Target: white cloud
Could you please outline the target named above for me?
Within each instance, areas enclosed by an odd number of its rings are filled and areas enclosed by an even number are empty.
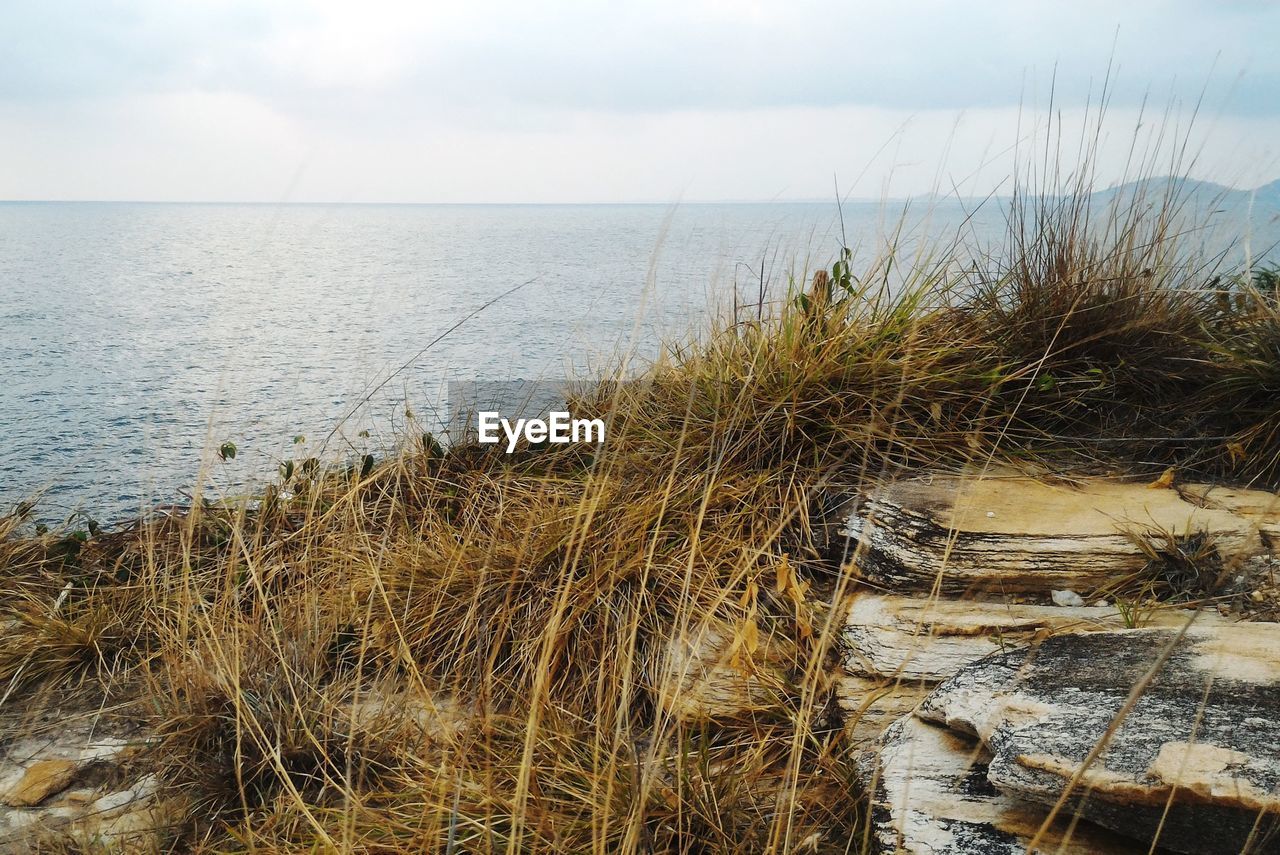
[[[1008,174],[1008,158],[978,166],[1015,143],[1019,104],[1043,109],[1053,80],[1055,103],[1073,117],[1097,94],[1112,59],[1119,68],[1112,91],[1112,133],[1129,134],[1142,98],[1181,101],[1184,116],[1208,81],[1206,129],[1221,115],[1198,170],[1220,179],[1246,183],[1272,175],[1232,175],[1241,163],[1258,172],[1275,168],[1280,57],[1271,44],[1280,26],[1280,7],[1251,0],[1222,4],[1185,0],[1055,3],[1047,0],[885,3],[760,0],[653,0],[456,3],[383,0],[256,3],[245,0],[15,0],[0,7],[0,156],[0,197],[326,199],[457,201],[796,197],[828,194],[833,171],[849,177],[867,172],[858,195],[917,192],[977,172],[969,186],[980,193]]]

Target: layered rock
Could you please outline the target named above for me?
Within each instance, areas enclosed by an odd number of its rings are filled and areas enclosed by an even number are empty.
[[[887,680],[846,674],[838,677],[836,683],[836,699],[843,718],[843,729],[846,743],[853,748],[869,749],[879,741],[888,727],[912,711],[931,689],[919,681]]]
[[[1262,491],[1089,478],[1049,483],[1000,472],[993,477],[935,475],[905,480],[859,494],[844,504],[830,546],[833,557],[866,584],[850,603],[843,628],[841,702],[852,722],[846,729],[854,746],[875,746],[861,755],[859,772],[872,804],[872,851],[887,853],[1146,852],[1155,838],[1163,852],[1279,852],[1271,829],[1280,810],[1280,626],[1240,623],[1217,612],[1148,604],[1121,608],[1104,599],[1087,606],[1081,594],[1170,570],[1194,575],[1234,602],[1259,600],[1259,580],[1272,574],[1280,541],[1280,496]]]
[[[981,592],[1046,594],[1053,590],[1089,591],[1143,570],[1151,559],[1151,543],[1195,537],[1206,538],[1224,563],[1268,552],[1280,541],[1280,508],[1274,494],[1245,490],[1227,491],[1130,483],[1107,479],[1049,482],[1004,472],[982,476],[937,474],[897,481],[861,493],[842,505],[830,547],[832,556],[873,584],[893,591],[956,594]]]
[[[859,752],[858,770],[870,801],[873,851],[989,855],[1029,851],[1072,853],[1146,852],[1158,831],[1162,849],[1184,852],[1280,852],[1269,833],[1280,808],[1280,627],[1236,624],[1215,612],[1168,608],[1139,612],[1109,604],[1084,605],[1079,595],[1151,568],[1154,544],[1194,540],[1212,553],[1215,568],[1245,567],[1238,578],[1269,573],[1280,538],[1280,497],[1256,491],[1089,480],[1048,484],[1021,477],[934,475],[866,492],[845,504],[833,553],[866,584],[846,601],[839,656],[821,660],[817,681],[832,688],[844,725],[844,745]],[[46,844],[143,852],[162,846],[181,817],[155,779],[129,762],[140,735],[69,726],[54,736],[12,742],[0,767],[0,853],[33,851]],[[735,719],[777,714],[817,670],[803,659],[830,605],[780,567],[773,601],[796,609],[797,638],[786,637],[783,623],[769,637],[750,617],[737,624],[703,615],[648,651],[644,677],[662,711],[679,720]],[[448,697],[435,698],[425,688],[388,684],[338,706],[343,725],[409,745],[468,734],[474,711]],[[824,694],[812,711],[825,727],[831,709]],[[791,777],[757,783],[780,793]]]
[[[916,715],[978,737],[993,756],[985,777],[1001,792],[1106,826],[1146,844],[1157,839],[1163,849],[1188,853],[1280,852],[1275,822],[1280,810],[1280,626],[1273,624],[1230,624],[1177,630],[1153,629],[1052,636],[1019,650],[997,654],[967,666],[922,702]]]
[[[154,775],[130,771],[130,762],[144,743],[137,732],[116,728],[108,733],[90,723],[70,723],[49,734],[29,736],[9,743],[0,764],[0,853],[27,853],[48,846],[60,850],[68,847],[89,851],[158,852],[180,818],[174,802],[160,797],[158,781]]]
[[[103,721],[87,715],[67,722],[42,724],[38,731],[8,742],[0,759],[0,855],[17,855],[36,851],[110,853],[154,853],[175,851],[177,832],[187,820],[187,804],[159,779],[155,760],[157,737],[140,726]],[[425,743],[457,739],[475,723],[474,711],[448,694],[394,685],[388,680],[334,706],[335,723],[357,734],[377,734],[382,742],[402,744],[407,752],[416,750]]]
[[[1177,487],[1180,495],[1189,502],[1205,507],[1224,510],[1255,522],[1264,538],[1273,548],[1280,545],[1280,495],[1265,491],[1238,488],[1222,485],[1190,484]]]
[[[887,728],[875,751],[864,754],[858,771],[871,796],[872,851],[887,853],[948,853],[952,855],[1023,855],[1037,836],[1046,813],[1038,806],[997,791],[986,778],[990,755],[971,739],[908,714]],[[1065,815],[1040,834],[1034,851],[1067,855],[1095,855],[1099,853],[1145,853],[1147,849],[1099,827],[1071,823]]]
[[[844,630],[844,669],[851,674],[906,681],[939,682],[952,676],[962,667],[994,653],[1021,647],[1035,639],[1059,633],[1113,630],[1135,625],[1179,628],[1194,617],[1200,625],[1220,625],[1226,622],[1217,612],[1197,613],[1175,608],[1153,609],[1138,613],[1111,605],[1070,607],[867,593],[856,596],[848,612]]]

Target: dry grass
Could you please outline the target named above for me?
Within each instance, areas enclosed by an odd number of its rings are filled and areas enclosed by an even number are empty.
[[[1174,467],[1264,484],[1280,483],[1280,318],[1274,278],[1224,277],[1175,253],[1171,218],[1121,211],[1093,230],[1077,196],[1024,201],[1004,257],[897,259],[892,249],[859,272],[839,265],[767,310],[727,322],[696,345],[672,352],[637,382],[604,385],[575,409],[609,419],[609,441],[597,450],[552,446],[513,453],[470,445],[445,454],[415,441],[368,472],[338,468],[297,474],[252,505],[205,507],[83,537],[28,534],[16,516],[0,523],[0,591],[9,627],[0,639],[3,726],[14,733],[33,709],[74,698],[144,723],[163,737],[152,760],[188,806],[178,848],[385,852],[464,851],[647,852],[859,851],[863,809],[831,694],[838,607],[850,584],[822,560],[809,522],[826,483],[1001,457],[1140,469]],[[682,718],[702,649],[752,684],[750,706]]]

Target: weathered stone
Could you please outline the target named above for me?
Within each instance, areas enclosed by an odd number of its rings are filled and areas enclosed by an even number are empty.
[[[1050,593],[1052,602],[1057,606],[1062,607],[1083,607],[1085,603],[1082,597],[1074,591],[1066,590],[1052,590]]]
[[[131,748],[141,743],[130,735],[107,735],[94,733],[88,725],[66,725],[49,735],[35,735],[15,740],[6,747],[3,762],[7,765],[25,766],[37,760],[53,757],[71,759],[82,766],[98,762],[115,762],[122,759]]]
[[[1017,647],[1043,635],[1070,632],[1112,630],[1126,627],[1128,620],[1146,626],[1180,627],[1190,619],[1191,612],[1174,608],[1127,613],[1114,606],[1067,607],[875,594],[861,592],[852,603],[844,627],[844,669],[851,674],[938,682],[952,676],[963,666],[994,653]],[[1227,621],[1215,613],[1201,613],[1196,620],[1202,625],[1221,625]]]
[[[924,700],[916,714],[979,737],[993,754],[987,777],[1000,790],[1084,817],[1146,843],[1156,838],[1162,849],[1190,853],[1280,852],[1275,823],[1280,805],[1280,624],[1228,624],[1191,628],[1183,634],[1174,629],[1147,629],[1052,636],[1019,651],[997,654],[965,668]]]
[[[33,762],[23,770],[21,776],[0,798],[3,804],[14,807],[24,807],[38,804],[53,794],[65,789],[73,780],[79,767],[75,761],[64,759],[47,759]]]
[[[7,807],[0,809],[0,855],[47,850],[62,851],[69,847],[83,851],[148,852],[159,851],[167,827],[177,824],[172,802],[159,800],[156,779],[148,775],[118,784],[125,763],[145,741],[132,730],[117,730],[109,734],[100,733],[97,723],[76,721],[48,734],[27,736],[10,742],[0,763],[0,801]]]
[[[760,639],[754,650],[748,649],[741,635],[726,626],[705,624],[690,628],[689,634],[670,641],[656,667],[659,704],[670,714],[680,719],[709,719],[742,716],[757,711],[776,708],[779,700],[787,691],[786,675],[780,665],[781,654],[780,643],[770,639]]]
[[[158,845],[182,818],[177,803],[161,799],[158,794],[158,780],[152,775],[145,775],[124,789],[106,792],[96,798],[68,829],[68,836],[84,848],[117,852],[140,853],[158,851]]]
[[[1050,483],[1015,474],[989,473],[985,476],[939,474],[894,482],[865,492],[844,506],[831,548],[834,556],[876,584],[898,591],[959,593],[985,591],[1008,593],[1028,592],[1046,596],[1053,590],[1088,591],[1144,569],[1150,557],[1141,546],[1142,539],[1206,535],[1224,560],[1264,553],[1275,540],[1269,533],[1280,526],[1280,511],[1267,510],[1274,494],[1234,490],[1232,502],[1190,501],[1175,489],[1095,478],[1073,483]]]
[[[985,770],[990,756],[972,739],[908,715],[888,727],[876,751],[866,753],[859,764],[859,775],[871,795],[872,851],[879,853],[919,853],[925,855],[1023,855],[1046,817],[1043,808],[999,792],[988,783]],[[1069,855],[1090,855],[1147,851],[1107,831],[1084,823],[1071,824],[1066,816],[1051,825],[1033,851]]]
[[[1201,484],[1180,485],[1177,490],[1184,498],[1193,503],[1207,507],[1222,509],[1251,520],[1257,524],[1262,535],[1274,546],[1280,545],[1280,495],[1265,491]]]
[[[865,746],[877,742],[889,725],[911,711],[929,692],[931,687],[918,681],[886,680],[854,675],[841,675],[836,682],[837,702],[843,716],[843,728],[846,741],[853,746]]]
[[[376,688],[368,691],[341,709],[347,722],[358,731],[390,735],[402,738],[425,737],[429,739],[445,739],[457,737],[473,723],[474,713],[451,696],[443,693],[437,695],[422,691]]]

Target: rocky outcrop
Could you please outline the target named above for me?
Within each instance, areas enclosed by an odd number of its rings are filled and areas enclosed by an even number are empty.
[[[1144,626],[1179,628],[1197,613],[1175,608],[1151,609],[1139,613],[1113,605],[1062,607],[992,601],[960,600],[867,593],[858,594],[848,611],[844,631],[844,667],[847,673],[889,679],[938,682],[953,676],[961,667],[995,653],[1021,647],[1034,639],[1060,633],[1114,630],[1138,623]],[[1197,614],[1199,625],[1220,625],[1227,622],[1215,612]]]
[[[871,796],[871,844],[874,852],[964,855],[1023,855],[1038,833],[1046,813],[1036,805],[996,791],[986,776],[990,756],[975,740],[909,715],[898,720],[886,730],[875,751],[864,754],[858,771]],[[1145,853],[1147,849],[1103,829],[1086,824],[1072,824],[1065,815],[1040,835],[1034,851],[1067,855],[1095,855],[1099,853]]]
[[[1156,839],[1164,850],[1189,853],[1280,852],[1277,818],[1280,810],[1280,625],[1257,623],[1169,629],[1134,630],[1052,636],[1023,649],[996,654],[966,667],[935,690],[918,708],[917,716],[977,737],[992,756],[985,778],[999,791],[1068,816],[1076,814],[1147,844]]]
[[[807,715],[834,758],[852,757],[871,810],[867,829],[871,852],[967,855],[1148,852],[1155,838],[1163,852],[1279,852],[1272,828],[1280,804],[1280,626],[1237,623],[1237,616],[1280,615],[1273,592],[1280,565],[1280,497],[1258,491],[1089,479],[1048,483],[1002,473],[993,477],[934,474],[862,492],[844,503],[829,548],[848,575],[818,574],[801,580],[786,560],[749,583],[741,615],[692,614],[666,637],[644,645],[643,685],[661,714],[651,732],[636,734],[648,760],[641,777],[674,788],[682,785],[660,759],[666,722],[716,722],[705,735]],[[141,731],[72,723],[10,741],[0,762],[0,855],[57,847],[88,851],[150,852],[173,846],[173,830],[191,817],[158,780]],[[413,751],[436,743],[455,749],[480,732],[475,710],[453,697],[394,677],[334,702],[334,725]],[[1159,568],[1162,544],[1179,552],[1168,561],[1205,558],[1214,578],[1209,609],[1152,601],[1119,604],[1102,586]],[[761,806],[798,798],[796,777],[781,765],[749,785]],[[845,775],[833,775],[808,792],[807,799],[849,798]],[[707,775],[734,775],[732,758],[709,764]],[[838,634],[834,650],[818,642]]]
[[[159,850],[181,817],[174,801],[161,798],[156,776],[140,771],[131,771],[132,762],[145,742],[135,730],[117,728],[107,732],[91,723],[71,723],[45,735],[33,735],[13,741],[6,748],[0,764],[0,853],[25,853],[51,847],[58,851],[69,848],[85,851],[145,853]]]
[[[1145,569],[1151,559],[1151,543],[1198,537],[1209,543],[1224,563],[1268,552],[1280,541],[1280,507],[1274,494],[1245,490],[1222,491],[1203,487],[1182,488],[1100,479],[1048,482],[1006,472],[981,476],[937,474],[903,480],[860,492],[842,506],[829,548],[832,556],[876,586],[899,592],[1038,594],[1047,598],[1050,590],[1088,591]]]
[[[886,729],[896,721],[914,710],[918,703],[928,694],[930,687],[917,681],[897,680],[885,680],[845,674],[836,679],[836,701],[843,717],[843,731],[847,745],[857,748],[869,748],[879,741]]]
[[[934,474],[864,491],[843,505],[829,548],[844,568],[865,583],[849,604],[842,632],[840,697],[849,744],[863,749],[858,772],[871,801],[872,851],[884,853],[1148,852],[1154,839],[1162,852],[1280,852],[1274,827],[1280,809],[1280,625],[1237,622],[1237,616],[1276,614],[1265,591],[1273,589],[1280,535],[1280,497],[1268,492],[1172,483],[1168,477],[1149,485],[1096,478],[1048,483],[1002,472],[990,477]],[[1219,608],[1197,610],[1147,600],[1120,606],[1108,595],[1091,593],[1125,580],[1160,578],[1164,572],[1203,582]]]
[[[1265,540],[1274,547],[1280,545],[1280,495],[1265,491],[1236,488],[1220,485],[1190,484],[1177,487],[1179,494],[1188,501],[1203,507],[1224,510],[1254,522]]]
[[[87,716],[62,722],[48,721],[36,732],[9,742],[0,759],[0,855],[14,855],[38,851],[102,853],[154,853],[186,850],[174,842],[187,819],[187,804],[157,776],[156,738],[138,725],[127,726]],[[475,724],[475,711],[448,694],[386,681],[336,704],[333,712],[341,733],[376,734],[381,742],[416,750],[425,743],[459,739]]]

